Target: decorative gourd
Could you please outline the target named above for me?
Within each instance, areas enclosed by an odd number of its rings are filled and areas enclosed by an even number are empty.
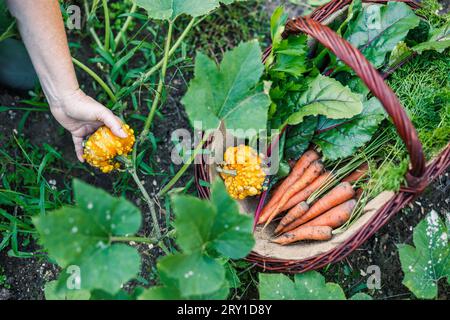
[[[262,167],[262,160],[254,149],[248,146],[240,145],[237,147],[230,147],[225,151],[224,158],[224,164],[218,168],[218,170],[225,183],[227,190],[231,197],[241,200],[249,196],[259,195],[263,189],[263,187],[266,175]]]
[[[114,135],[108,127],[104,126],[100,127],[96,132],[89,137],[85,144],[83,157],[92,166],[100,169],[104,173],[108,173],[116,169],[120,168],[120,162],[115,161],[115,157],[129,154],[132,150],[135,140],[134,131],[126,123],[122,127],[128,136],[125,138],[120,138]]]

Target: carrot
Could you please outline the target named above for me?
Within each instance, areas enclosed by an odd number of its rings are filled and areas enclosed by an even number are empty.
[[[334,229],[342,225],[349,220],[352,212],[356,205],[356,200],[352,199],[345,202],[329,210],[323,214],[308,222],[302,226],[328,226]]]
[[[282,212],[281,209],[289,200],[290,198],[298,192],[304,189],[314,181],[321,173],[324,167],[324,166],[318,159],[309,166],[302,177],[286,190],[283,195],[279,201],[274,207],[274,209],[270,211],[270,215],[265,224],[266,227],[278,214]]]
[[[286,232],[292,230],[301,225],[315,218],[325,212],[353,198],[355,194],[354,190],[349,182],[343,182],[334,188],[324,196],[313,204],[309,210],[303,215],[285,228],[282,232]]]
[[[285,191],[301,177],[305,172],[312,162],[316,161],[320,158],[319,154],[313,150],[309,150],[302,155],[293,168],[290,174],[274,192],[270,200],[266,205],[261,213],[258,223],[259,224],[266,222],[270,215],[270,210],[282,197]]]
[[[286,233],[279,237],[270,241],[282,245],[284,245],[303,240],[322,240],[320,241],[330,240],[332,237],[332,228],[325,226],[302,226],[292,231],[287,233]]]
[[[367,175],[369,167],[367,161],[360,166],[352,173],[350,174],[342,180],[342,182],[346,182],[353,183],[357,182],[361,179]]]
[[[288,225],[301,216],[309,210],[309,205],[305,202],[300,202],[291,209],[283,218],[280,222],[275,231],[275,234],[277,234]]]
[[[364,191],[362,188],[359,188],[356,190],[355,199],[359,200],[362,196]]]
[[[313,193],[317,190],[328,180],[332,177],[331,173],[327,171],[316,179],[314,182],[290,198],[288,202],[287,202],[280,211],[284,211],[288,210],[301,202],[306,201],[310,196]]]

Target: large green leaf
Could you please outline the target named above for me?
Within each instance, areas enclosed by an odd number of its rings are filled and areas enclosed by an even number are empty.
[[[285,146],[285,155],[287,159],[292,159],[297,160],[308,148],[312,140],[318,124],[318,118],[314,116],[310,116],[305,118],[303,122],[295,126],[289,127],[286,137]]]
[[[214,259],[205,255],[200,252],[193,252],[191,253],[180,253],[164,257],[158,263],[158,269],[162,282],[171,287],[179,288],[180,295],[187,298],[193,296],[197,296],[214,293],[222,287],[226,281],[224,267]]]
[[[360,147],[369,142],[378,128],[381,121],[385,119],[387,115],[378,99],[374,97],[363,103],[363,111],[358,115],[345,121],[340,120],[332,120],[325,118],[321,118],[317,127],[318,131],[327,130],[316,135],[313,140],[316,144],[320,146],[325,159],[334,160],[349,157]]]
[[[177,243],[185,253],[193,252],[205,248],[213,249],[226,257],[236,259],[245,257],[251,250],[254,244],[252,233],[253,222],[251,217],[239,213],[239,209],[236,203],[228,194],[223,183],[218,179],[212,185],[212,193],[210,202],[200,200],[191,196],[174,196],[173,201],[174,211],[176,216],[175,223],[175,227],[177,231]]]
[[[436,297],[438,292],[438,280],[446,278],[450,284],[450,245],[449,241],[450,237],[449,222],[450,217],[447,213],[447,223],[443,222],[435,211],[433,211],[414,228],[413,237],[414,247],[406,244],[398,245],[399,253],[402,269],[405,275],[403,280],[403,284],[408,287],[415,296],[422,299],[432,299]]]
[[[44,216],[35,217],[33,221],[40,235],[40,242],[45,248],[53,259],[63,268],[59,281],[59,288],[63,288],[72,276],[68,271],[73,267],[79,269],[79,278],[82,290],[101,289],[109,293],[114,293],[119,290],[122,285],[136,275],[140,268],[140,258],[136,249],[123,244],[111,243],[114,237],[124,236],[130,234],[134,234],[140,229],[141,217],[139,209],[125,199],[112,197],[104,191],[95,188],[75,179],[74,184],[75,199],[77,203],[77,207],[63,207]]]
[[[234,287],[237,281],[227,262],[229,258],[243,258],[250,252],[254,244],[252,232],[252,217],[240,214],[236,201],[229,196],[222,181],[218,178],[211,186],[211,201],[201,200],[192,196],[176,195],[172,198],[175,215],[176,242],[183,252],[163,257],[158,263],[158,270],[161,278],[162,286],[146,290],[140,299],[226,299],[230,287]],[[222,254],[220,258],[214,258],[218,253]]]
[[[46,283],[44,289],[45,299],[48,300],[89,300],[91,296],[90,292],[85,290],[73,290],[59,291],[57,288],[58,283],[57,280],[54,280]]]
[[[207,14],[213,10],[220,6],[220,2],[227,5],[235,2],[247,0],[135,0],[136,4],[146,10],[150,18],[165,20],[173,20],[183,14],[189,15],[193,17],[198,17]]]
[[[288,118],[287,123],[290,125],[294,125],[302,122],[304,117],[312,115],[323,115],[331,119],[335,119],[350,118],[358,114],[362,111],[362,103],[359,95],[352,93],[348,87],[344,87],[341,83],[334,79],[320,75],[319,74],[311,83],[307,91],[303,93],[298,102],[298,111],[295,112]]]
[[[211,240],[210,247],[226,257],[233,259],[238,259],[246,257],[252,249],[255,243],[252,233],[253,229],[253,219],[251,216],[239,213],[239,209],[235,200],[230,197],[222,181],[216,180],[213,184],[211,190],[211,201],[215,207],[217,212],[211,231]]]
[[[292,282],[288,276],[281,274],[259,274],[259,292],[261,300],[342,300],[346,299],[345,295],[342,289],[338,284],[325,282],[325,278],[319,273],[315,271],[310,271],[310,272],[295,275],[294,280]]]
[[[430,31],[430,37],[428,41],[416,45],[411,49],[414,51],[420,53],[427,50],[434,50],[441,53],[446,49],[450,47],[450,22],[440,28]]]
[[[375,4],[365,7],[355,20],[350,23],[345,36],[351,44],[360,49],[367,59],[377,68],[383,65],[387,53],[393,50],[397,43],[403,40],[411,29],[415,28],[419,24],[420,20],[409,6],[404,3],[398,2],[388,2],[388,5],[379,5]]]
[[[190,120],[193,125],[200,121],[203,129],[217,129],[222,120],[227,129],[253,129],[257,130],[266,129],[268,108],[270,104],[270,100],[267,94],[263,92],[261,88],[256,89],[264,69],[261,59],[262,53],[257,41],[243,43],[233,50],[226,53],[220,66],[203,54],[198,53],[195,65],[195,77],[190,83],[188,91],[182,100]]]

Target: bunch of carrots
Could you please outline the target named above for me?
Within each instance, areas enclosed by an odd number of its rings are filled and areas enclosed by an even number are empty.
[[[311,196],[331,181],[337,179],[331,172],[326,171],[318,153],[312,149],[303,154],[294,166],[290,174],[273,193],[273,195],[263,209],[259,217],[258,223],[267,225],[284,212],[287,212],[281,220],[275,230],[276,238],[272,241],[279,244],[284,245],[303,240],[330,240],[332,236],[332,231],[346,223],[350,218],[357,203],[358,192],[354,191],[354,184],[367,175],[368,167],[367,163],[362,164],[358,169],[343,179],[332,189],[320,198],[311,203]]]

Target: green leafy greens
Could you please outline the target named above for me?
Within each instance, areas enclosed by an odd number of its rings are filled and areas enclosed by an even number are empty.
[[[387,54],[394,49],[398,42],[402,41],[406,36],[410,30],[418,26],[420,20],[413,11],[407,4],[399,2],[388,2],[387,5],[381,5],[373,4],[367,7],[363,7],[362,11],[354,21],[349,25],[345,36],[350,43],[359,49],[372,64],[377,68],[382,67]]]

